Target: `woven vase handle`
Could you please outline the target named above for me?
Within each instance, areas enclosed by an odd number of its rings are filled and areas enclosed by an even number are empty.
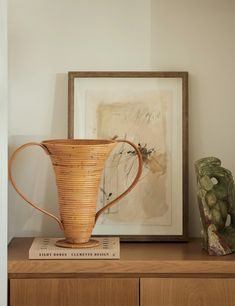
[[[9,161],[9,178],[12,185],[15,190],[25,201],[38,210],[42,212],[56,220],[59,224],[60,227],[63,231],[63,225],[61,221],[57,217],[43,209],[38,206],[34,203],[26,196],[20,191],[16,185],[15,181],[12,175],[12,166],[13,162],[15,159],[17,154],[21,151],[27,147],[37,145],[35,146],[39,146],[47,153],[45,154],[49,155],[49,153],[46,147],[43,145],[39,143],[34,142],[30,142],[23,145],[16,149],[12,155]]]
[[[126,191],[125,191],[115,199],[111,201],[111,202],[107,204],[96,213],[95,222],[96,222],[98,218],[103,212],[111,207],[118,201],[124,197],[134,188],[138,181],[142,173],[142,166],[143,162],[142,161],[142,157],[140,152],[136,145],[129,141],[125,140],[116,140],[116,142],[123,142],[128,144],[133,147],[137,155],[138,159],[138,170],[135,178],[132,183],[127,189]]]

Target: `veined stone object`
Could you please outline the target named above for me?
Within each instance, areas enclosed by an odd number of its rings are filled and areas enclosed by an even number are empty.
[[[233,177],[231,171],[221,167],[221,161],[215,157],[206,157],[195,162],[195,170],[197,178],[198,200],[202,225],[203,229],[202,233],[203,237],[203,248],[211,255],[226,255],[235,252],[235,186]]]

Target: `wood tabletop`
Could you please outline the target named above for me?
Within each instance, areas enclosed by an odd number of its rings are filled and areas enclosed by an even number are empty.
[[[201,247],[201,239],[193,239],[188,242],[170,242],[142,243],[122,242],[121,245],[120,259],[111,260],[109,259],[87,260],[83,259],[63,260],[28,260],[28,251],[34,238],[14,238],[9,245],[8,258],[8,269],[9,277],[19,277],[19,274],[23,275],[28,274],[67,274],[105,274],[109,275],[114,274],[142,275],[147,274],[200,274],[216,274],[231,275],[231,277],[235,275],[235,254],[224,256],[209,256]]]

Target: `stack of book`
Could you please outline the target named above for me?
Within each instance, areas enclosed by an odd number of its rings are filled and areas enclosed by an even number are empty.
[[[120,244],[119,237],[95,237],[95,239],[100,241],[100,245],[92,248],[84,248],[76,249],[62,248],[55,245],[56,241],[61,238],[47,238],[34,238],[33,242],[29,250],[29,259],[120,259]]]

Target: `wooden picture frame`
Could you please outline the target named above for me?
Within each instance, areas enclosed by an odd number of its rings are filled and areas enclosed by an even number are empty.
[[[96,224],[93,235],[106,236],[119,236],[122,241],[188,241],[188,235],[188,102],[188,72],[137,72],[133,71],[111,72],[72,71],[68,73],[68,138],[101,138],[114,137],[127,138],[138,145],[143,152],[145,176],[139,184],[140,189],[132,192],[126,202],[121,203],[117,211],[111,212],[104,217],[100,224]],[[106,195],[112,195],[113,191],[119,190],[123,180],[112,182],[115,175],[111,171],[115,171],[118,167],[128,182],[130,169],[135,168],[130,149],[123,149],[123,151],[116,152],[113,161],[119,153],[126,156],[126,160],[119,164],[108,164],[109,169],[105,175],[108,179],[100,197],[102,203],[107,200]]]

